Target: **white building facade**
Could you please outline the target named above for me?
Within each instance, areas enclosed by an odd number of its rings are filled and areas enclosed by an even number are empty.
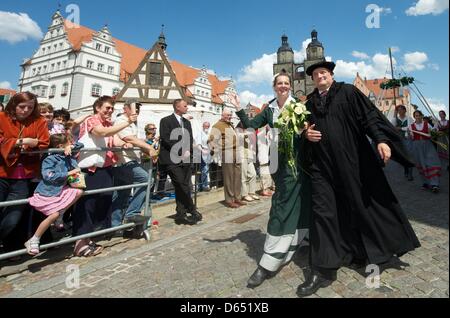
[[[38,95],[39,102],[48,102],[58,109],[63,107],[72,111],[82,108],[88,109],[98,97],[103,95],[118,96],[134,72],[146,55],[148,51],[113,38],[107,26],[96,32],[83,26],[75,25],[68,21],[58,11],[52,15],[52,22],[38,48],[32,56],[22,64],[22,70],[18,86],[20,91],[30,91]],[[222,81],[214,74],[207,72],[205,67],[198,69],[173,61],[169,61],[173,67],[176,78],[185,95],[198,105],[192,111],[213,121],[218,119],[224,107],[230,107],[226,94],[236,92],[233,81],[229,80]],[[172,112],[171,106],[154,104],[146,106],[146,111],[164,109],[168,112]],[[164,34],[160,33],[159,42],[164,51],[166,47]]]

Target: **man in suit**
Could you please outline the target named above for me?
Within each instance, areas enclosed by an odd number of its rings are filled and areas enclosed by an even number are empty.
[[[177,224],[195,224],[202,219],[202,215],[197,211],[191,197],[191,190],[190,181],[192,174],[191,166],[193,157],[193,137],[191,123],[182,116],[187,113],[188,107],[187,102],[181,99],[177,99],[173,102],[174,114],[161,119],[160,124],[160,147],[159,162],[161,169],[167,172],[171,179],[175,189],[176,203],[176,217],[175,219]]]

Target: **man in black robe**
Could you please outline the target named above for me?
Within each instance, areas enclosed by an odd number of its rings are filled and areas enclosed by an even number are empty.
[[[390,187],[382,169],[385,163],[391,158],[406,166],[413,166],[403,146],[401,137],[392,125],[372,103],[353,85],[335,82],[333,78],[334,62],[321,62],[308,67],[307,73],[314,81],[316,88],[308,97],[307,108],[311,112],[310,126],[304,133],[309,147],[310,169],[312,180],[312,212],[310,228],[310,274],[297,290],[298,296],[307,296],[313,294],[320,288],[330,285],[336,278],[336,270],[351,263],[380,264],[388,262],[393,256],[399,256],[420,246],[419,242],[411,226]],[[367,136],[371,139],[375,146],[374,150]]]

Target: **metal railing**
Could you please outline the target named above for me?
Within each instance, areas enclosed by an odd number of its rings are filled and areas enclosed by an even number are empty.
[[[152,186],[152,174],[153,166],[150,161],[149,172],[149,177],[146,183],[133,184],[129,185],[112,187],[100,189],[84,191],[83,196],[96,194],[142,187],[146,186],[147,188],[144,211],[144,218],[149,220],[144,224],[142,233],[147,241],[149,241],[151,237],[149,229],[151,225],[151,218],[152,216],[150,202],[150,190]],[[106,229],[104,229],[81,235],[62,239],[59,241],[48,244],[42,245],[38,248],[42,251],[50,248],[67,244],[86,238],[94,237],[122,230],[136,227],[138,224],[130,222],[122,225]],[[130,148],[126,149],[114,147],[112,148],[84,148],[80,151],[84,152],[89,151],[129,151],[140,150],[140,148]],[[0,254],[0,260],[8,259],[9,258],[28,254],[26,249],[22,249],[16,251]],[[0,208],[17,205],[28,204],[28,199],[23,199],[11,201],[0,202]],[[34,154],[57,153],[61,153],[65,150],[59,149],[48,149],[44,150],[27,152],[23,152],[23,154]]]

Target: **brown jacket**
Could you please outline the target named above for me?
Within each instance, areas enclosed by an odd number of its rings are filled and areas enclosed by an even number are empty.
[[[234,154],[236,150],[236,144],[237,136],[233,124],[221,120],[214,124],[212,128],[211,133],[208,139],[208,144],[209,142],[211,146],[215,153],[219,151],[224,152],[227,150],[233,150]],[[228,131],[227,135],[226,133],[227,129]],[[222,147],[219,149],[217,148]]]

